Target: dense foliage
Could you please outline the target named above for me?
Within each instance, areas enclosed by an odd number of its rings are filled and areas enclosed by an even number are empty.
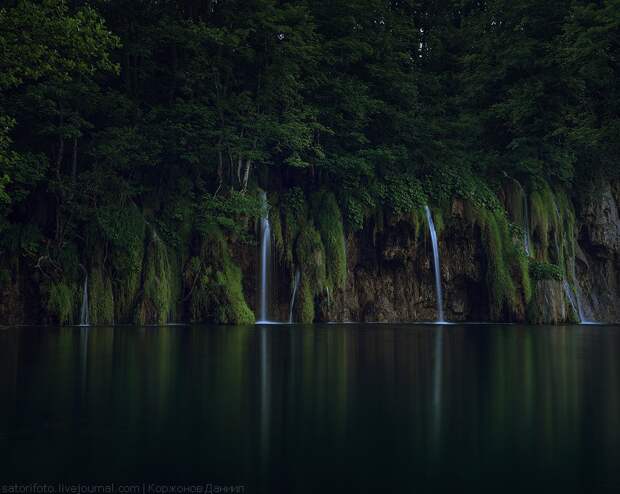
[[[455,194],[469,200],[480,209],[497,210],[496,187],[508,177],[529,185],[544,181],[568,188],[593,175],[618,173],[620,122],[620,0],[484,0],[480,1],[314,0],[90,0],[16,0],[0,8],[0,256],[22,255],[49,281],[49,303],[63,320],[69,319],[67,300],[79,292],[81,251],[97,244],[104,262],[98,284],[107,287],[123,278],[124,305],[136,299],[138,252],[151,252],[152,289],[165,299],[149,310],[172,311],[166,274],[177,262],[142,241],[147,224],[169,245],[188,244],[194,232],[220,232],[244,240],[248,222],[261,214],[256,188],[282,191],[285,216],[276,242],[294,234],[295,187],[322,194],[313,208],[319,212],[294,253],[291,240],[284,255],[290,265],[294,257],[316,252],[312,246],[322,237],[328,253],[327,286],[342,286],[344,255],[339,212],[348,230],[357,230],[377,208],[387,208],[399,215],[411,214],[428,201],[440,205]],[[495,212],[481,215],[490,244],[499,244],[508,232],[504,217]],[[229,277],[238,291],[240,283],[232,269],[207,268],[197,255],[195,276]],[[506,300],[514,296],[511,277],[524,270],[515,265],[501,274]],[[116,246],[111,263],[106,254],[109,246]]]

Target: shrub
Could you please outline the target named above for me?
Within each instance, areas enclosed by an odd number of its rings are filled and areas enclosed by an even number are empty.
[[[563,271],[561,267],[557,265],[542,261],[538,261],[530,258],[529,265],[529,271],[532,279],[537,280],[554,280],[561,281],[563,278]]]

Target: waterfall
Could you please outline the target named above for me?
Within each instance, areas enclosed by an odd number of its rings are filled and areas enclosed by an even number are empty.
[[[271,231],[268,214],[268,205],[266,195],[263,191],[262,196],[263,203],[265,210],[264,214],[261,220],[261,236],[260,259],[260,281],[259,294],[260,298],[259,315],[259,322],[268,322],[269,294],[269,283],[271,243]]]
[[[575,299],[578,313],[581,324],[593,324],[595,321],[588,320],[585,314],[581,300],[581,293],[575,273],[573,272],[573,276],[575,289],[574,291],[575,295]],[[572,270],[574,271],[574,266]]]
[[[570,303],[574,313],[578,315],[580,319],[582,319],[581,310],[579,310],[578,305],[576,299],[568,282],[565,278],[563,281],[563,288],[566,296]]]
[[[293,312],[296,295],[299,286],[300,280],[300,272],[298,269],[295,274],[293,285],[289,311],[289,323],[293,324]]]
[[[441,282],[440,260],[437,235],[431,212],[428,206],[425,206],[425,210],[431,238],[432,242],[434,261],[435,284],[436,288],[437,304],[438,318],[437,322],[444,323],[443,298]]]
[[[573,283],[574,291],[574,299],[577,310],[581,324],[593,324],[595,321],[588,320],[585,314],[582,302],[581,291],[580,285],[576,275],[575,256],[575,244],[576,240],[572,239],[573,244],[572,255],[570,259],[570,270]]]
[[[86,271],[85,272],[82,299],[82,304],[80,312],[80,326],[89,326],[89,310],[88,303],[89,305],[88,292],[88,277]]]
[[[580,323],[583,324],[596,324],[594,321],[588,320],[585,314],[581,300],[580,291],[576,277],[573,274],[575,286],[573,291],[568,283],[565,279],[563,283],[564,287],[564,290],[576,314],[578,314]]]

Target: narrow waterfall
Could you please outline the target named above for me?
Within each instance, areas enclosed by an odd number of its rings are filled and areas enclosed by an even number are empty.
[[[567,280],[565,278],[563,281],[563,287],[565,294],[571,305],[573,310],[574,314],[578,315],[581,322],[582,316],[581,311],[578,307],[578,302],[577,304],[576,298]]]
[[[293,313],[295,300],[300,281],[300,272],[298,269],[295,274],[292,291],[289,310],[289,323],[293,324]]]
[[[581,324],[594,324],[595,322],[591,320],[588,320],[585,314],[581,300],[581,293],[576,276],[574,276],[575,290],[575,299],[576,303]]]
[[[260,280],[259,295],[260,299],[259,312],[259,319],[257,322],[268,322],[269,294],[269,280],[271,255],[271,229],[268,214],[268,205],[266,195],[263,191],[262,198],[265,209],[264,215],[261,220],[261,236],[260,259]]]
[[[585,314],[584,308],[582,303],[581,290],[576,274],[575,260],[574,255],[570,261],[570,269],[573,283],[574,291],[574,299],[581,324],[591,324],[595,321],[588,320]],[[573,252],[575,251],[575,247],[573,245]],[[572,242],[577,242],[574,238]]]
[[[432,243],[434,260],[434,267],[436,291],[438,317],[437,322],[444,323],[443,301],[443,297],[441,281],[440,259],[439,252],[437,235],[429,206],[425,206],[425,210]]]
[[[80,326],[89,326],[89,309],[88,304],[89,306],[88,291],[88,276],[85,270],[84,282],[83,285],[82,303],[80,313]]]

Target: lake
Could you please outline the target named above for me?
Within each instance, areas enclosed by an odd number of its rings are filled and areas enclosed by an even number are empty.
[[[191,483],[244,486],[244,492],[408,492],[531,491],[595,492],[620,489],[620,326],[570,326],[548,327],[512,325],[329,324],[323,325],[214,326],[15,328],[0,331],[0,481],[134,482]]]

